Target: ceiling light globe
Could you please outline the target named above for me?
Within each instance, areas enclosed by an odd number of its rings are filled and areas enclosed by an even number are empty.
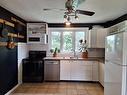
[[[72,23],[68,21],[64,23],[67,25],[65,26],[70,26],[71,24]]]
[[[79,20],[79,17],[77,16],[74,17],[76,18],[74,19]]]
[[[64,15],[65,20],[67,17],[67,15]]]
[[[67,20],[70,21],[70,17],[68,17]]]

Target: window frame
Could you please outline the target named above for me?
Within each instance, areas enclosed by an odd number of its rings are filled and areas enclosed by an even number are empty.
[[[61,53],[62,53],[68,53],[64,51],[64,52],[63,51],[63,32],[69,31],[67,32],[72,31],[72,47],[75,51],[76,45],[75,41],[76,39],[76,32],[80,32],[84,31],[85,33],[84,39],[89,40],[89,32],[87,31],[89,31],[87,27],[84,28],[50,28],[48,29],[48,33],[49,37],[48,35],[49,42],[48,40],[49,44],[48,47],[49,45],[49,51],[51,48],[50,49],[51,45],[51,32],[61,32],[60,35],[61,39],[60,40],[60,49]],[[68,52],[69,53],[72,51]],[[74,33],[73,34],[73,32],[74,32]]]

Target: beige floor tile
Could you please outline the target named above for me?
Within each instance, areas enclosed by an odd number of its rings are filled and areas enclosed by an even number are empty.
[[[65,89],[67,89],[67,85],[58,85],[58,88]]]
[[[75,89],[76,90],[72,89],[67,89],[67,95],[77,95],[77,90]]]
[[[88,93],[88,91],[84,89],[85,90],[77,90],[78,95],[83,95],[81,94],[87,95]]]
[[[57,93],[57,89],[48,89],[47,94],[53,94]]]
[[[76,89],[76,86],[69,85],[68,84],[67,89]]]
[[[56,95],[66,95],[68,93],[64,92],[57,92],[52,94]]]
[[[14,90],[14,93],[24,93],[28,90],[26,89],[20,88],[22,89],[18,89]]]
[[[42,83],[26,83],[19,86],[11,95],[105,95],[103,94],[104,92],[103,87],[101,87],[101,85],[97,83],[93,83],[79,82],[44,82]]]
[[[77,85],[76,88],[79,89],[86,89],[86,86],[82,85]]]
[[[91,95],[103,95],[105,94],[101,91],[95,90],[90,90],[87,92]]]
[[[50,85],[49,84],[48,89],[57,89],[58,87],[59,86],[55,84],[53,85],[54,84]]]
[[[37,95],[38,94],[46,94],[48,90],[49,89],[40,89],[42,88],[36,90]]]

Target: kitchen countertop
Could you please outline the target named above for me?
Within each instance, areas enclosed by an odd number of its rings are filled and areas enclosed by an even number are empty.
[[[91,61],[99,61],[103,63],[104,63],[104,57],[90,57],[86,58],[76,57],[45,57],[44,60],[78,60]]]

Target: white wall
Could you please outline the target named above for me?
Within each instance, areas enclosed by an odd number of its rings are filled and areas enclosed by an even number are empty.
[[[26,58],[27,56],[28,58],[28,50],[29,52],[28,47],[26,43],[18,43],[18,84],[21,84],[22,82],[22,59]]]
[[[28,44],[28,49],[30,50],[43,51],[47,51],[48,49],[48,44],[41,44],[37,43],[35,44]]]

